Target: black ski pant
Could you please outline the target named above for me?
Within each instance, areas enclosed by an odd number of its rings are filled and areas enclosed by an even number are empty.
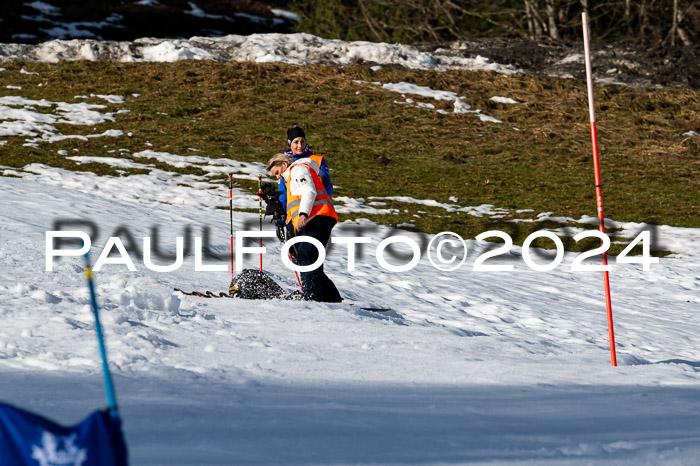
[[[335,285],[325,273],[323,267],[322,263],[316,270],[309,272],[300,272],[300,278],[302,286],[302,296],[304,300],[318,301],[323,302],[341,302],[342,298]],[[307,236],[312,237],[319,241],[325,248],[330,239],[331,231],[336,222],[334,218],[328,216],[318,215],[311,218],[302,231],[297,234],[297,236]],[[296,264],[302,266],[307,266],[313,264],[319,257],[318,250],[315,245],[308,242],[301,242],[296,244]]]

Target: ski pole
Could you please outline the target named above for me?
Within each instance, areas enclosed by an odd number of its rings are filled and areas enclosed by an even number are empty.
[[[300,290],[303,294],[303,287],[298,273],[295,269],[294,272],[297,279],[300,289]],[[295,263],[295,262],[291,254],[291,251],[288,250],[289,258],[290,258],[290,262]],[[287,234],[286,227],[284,231],[285,241],[288,239]]]
[[[84,271],[87,279],[90,296],[91,305],[95,320],[95,327],[100,351],[106,392],[108,400],[108,410],[114,417],[118,415],[117,405],[114,387],[108,364],[106,350],[101,326],[99,316],[93,280],[92,271],[89,261],[88,253],[84,254],[86,266]]]
[[[259,197],[259,228],[262,233],[262,219],[263,215],[262,210],[262,191],[261,186],[262,180],[262,176],[263,175],[259,174],[259,193],[258,191]],[[263,268],[263,264],[262,251],[260,254],[260,271],[262,272]],[[262,248],[262,236],[260,236],[260,248]]]
[[[232,174],[229,174],[230,201],[230,234],[231,256],[231,275],[233,281],[234,275],[234,266],[233,259],[234,261],[233,242],[233,218],[232,195]]]
[[[300,290],[303,294],[303,289],[298,272],[295,270],[294,272],[298,282],[300,289]],[[292,257],[291,252],[287,252],[289,253],[289,257],[291,262],[294,263],[294,261]]]

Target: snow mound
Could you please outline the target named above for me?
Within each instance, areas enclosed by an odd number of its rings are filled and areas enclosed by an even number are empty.
[[[381,65],[396,65],[411,69],[436,70],[440,71],[460,69],[474,71],[488,70],[503,73],[514,73],[518,71],[514,66],[495,63],[484,57],[469,58],[447,53],[422,51],[417,47],[400,44],[357,42],[324,39],[305,33],[292,34],[255,34],[247,36],[233,35],[218,38],[202,37],[193,37],[187,40],[173,39],[140,38],[132,42],[119,42],[87,40],[55,40],[35,45],[19,44],[0,44],[0,60],[19,60],[55,63],[62,60],[76,60],[132,62],[170,62],[188,59],[202,60],[207,59],[225,62],[279,62],[299,65],[316,64],[349,65],[358,64]]]

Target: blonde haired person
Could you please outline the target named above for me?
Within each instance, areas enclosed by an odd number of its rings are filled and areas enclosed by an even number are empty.
[[[307,236],[315,238],[325,247],[330,239],[331,231],[337,222],[338,218],[332,203],[319,174],[319,165],[312,158],[303,158],[296,161],[284,154],[277,154],[268,161],[266,169],[279,180],[284,183],[286,195],[286,214],[287,228],[295,236]],[[310,272],[301,272],[302,298],[306,300],[329,302],[341,302],[342,298],[332,281],[326,276],[322,265]],[[318,251],[313,244],[306,242],[299,242],[295,252],[297,265],[304,266],[313,264],[318,258]]]

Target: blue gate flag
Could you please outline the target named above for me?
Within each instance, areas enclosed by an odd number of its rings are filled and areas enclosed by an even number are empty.
[[[95,411],[79,424],[71,427],[63,427],[45,418],[7,404],[0,402],[0,466],[127,466],[126,446],[121,430],[121,420],[115,413],[104,410]]]

